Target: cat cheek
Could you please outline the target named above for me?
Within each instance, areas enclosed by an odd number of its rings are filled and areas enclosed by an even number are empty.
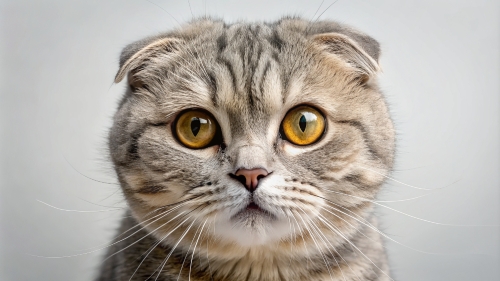
[[[301,155],[301,154],[309,152],[314,149],[317,148],[318,143],[312,144],[314,145],[299,146],[292,144],[289,142],[284,140],[277,146],[279,147],[281,151],[283,151],[286,156],[290,156],[291,157]]]
[[[174,184],[169,184],[169,188],[162,192],[152,193],[145,193],[137,192],[133,194],[133,197],[145,203],[150,207],[161,207],[178,202],[183,195],[185,191],[185,187],[180,185]]]
[[[286,141],[282,141],[280,145],[281,150],[288,156],[296,156],[301,154],[305,151],[304,150],[303,148],[300,148],[291,144]]]
[[[176,202],[175,197],[170,193],[163,193],[159,194],[135,194],[134,197],[145,203],[150,207],[162,207],[170,204]]]

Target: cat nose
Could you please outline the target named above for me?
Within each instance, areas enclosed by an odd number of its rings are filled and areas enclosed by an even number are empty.
[[[251,192],[255,191],[258,186],[259,180],[265,177],[269,174],[266,169],[260,168],[251,169],[247,169],[241,168],[243,169],[238,169],[235,174],[236,179],[240,181],[246,188],[248,190]]]

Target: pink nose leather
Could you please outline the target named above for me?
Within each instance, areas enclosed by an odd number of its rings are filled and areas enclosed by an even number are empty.
[[[265,169],[259,168],[255,168],[257,169],[240,169],[236,171],[235,175],[237,176],[241,176],[245,177],[245,186],[248,190],[252,192],[257,188],[259,180],[264,177],[268,175],[268,173]]]

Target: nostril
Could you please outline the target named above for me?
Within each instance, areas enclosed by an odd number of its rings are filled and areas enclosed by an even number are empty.
[[[241,175],[237,175],[239,176],[233,174],[229,174],[230,177],[237,180],[245,186],[246,186],[246,180],[245,176]]]

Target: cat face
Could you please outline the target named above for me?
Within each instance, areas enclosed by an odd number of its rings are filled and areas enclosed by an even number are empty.
[[[383,97],[378,90],[374,75],[377,70],[378,44],[367,36],[332,22],[311,23],[297,19],[285,19],[272,24],[235,24],[229,26],[221,22],[208,20],[196,21],[176,31],[134,43],[124,50],[116,82],[128,75],[129,88],[118,109],[110,135],[110,150],[125,196],[136,219],[163,243],[183,243],[183,236],[193,236],[201,226],[211,229],[205,233],[220,244],[229,244],[241,247],[276,245],[301,238],[307,245],[312,232],[321,232],[332,241],[357,228],[356,216],[364,216],[393,162],[394,132]]]

